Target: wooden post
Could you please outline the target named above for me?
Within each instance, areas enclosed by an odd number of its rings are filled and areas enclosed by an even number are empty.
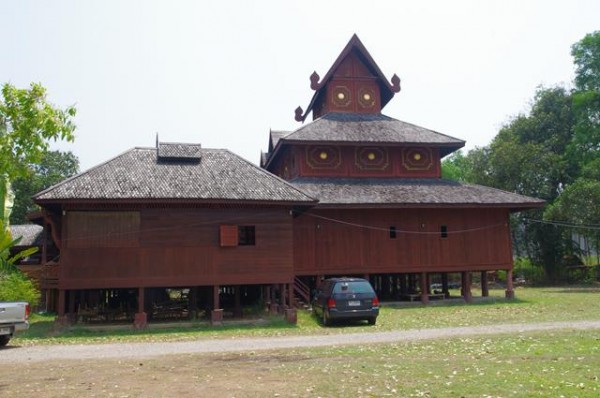
[[[297,324],[297,312],[296,308],[293,307],[293,284],[291,283],[287,285],[288,301],[288,307],[286,307],[284,312],[285,316],[285,320],[289,323],[293,324]]]
[[[471,285],[471,276],[470,272],[462,272],[461,275],[461,281],[462,286],[461,293],[465,302],[469,303],[472,302]]]
[[[71,324],[71,319],[69,318],[69,314],[65,313],[67,291],[60,288],[58,296],[58,307],[57,316],[55,324],[60,328],[61,327],[67,326]]]
[[[241,286],[237,284],[234,288],[234,316],[237,317],[242,317],[241,298]]]
[[[58,303],[58,307],[57,311],[58,313],[58,317],[60,318],[65,316],[65,310],[66,296],[66,292],[63,288],[59,290]]]
[[[292,308],[294,305],[293,301],[294,299],[294,287],[293,283],[289,283],[291,284],[288,284],[288,304],[289,308]]]
[[[400,274],[400,296],[403,296],[409,293],[408,290],[408,285],[407,280],[408,276],[405,274]]]
[[[276,299],[276,285],[272,285],[270,288],[270,300],[269,313],[270,315],[274,315],[278,313],[279,307],[279,306]]]
[[[427,280],[427,274],[425,273],[421,273],[420,276],[420,282],[421,298],[421,302],[426,305],[429,301],[428,291]]]
[[[481,281],[482,297],[488,297],[489,295],[488,276],[488,275],[487,271],[482,271],[481,274]]]
[[[190,288],[188,299],[188,306],[190,317],[190,319],[194,320],[198,318],[198,287],[195,286]]]
[[[512,268],[511,270],[507,270],[507,274],[506,276],[507,280],[506,282],[507,284],[507,288],[505,293],[505,297],[508,299],[514,299],[515,295],[514,294],[513,277],[513,273]]]
[[[287,308],[286,303],[286,284],[282,284],[284,283],[280,284],[280,304],[279,313],[282,314],[283,314],[285,309]]]
[[[220,295],[219,297],[220,289],[220,285],[213,285],[213,292],[212,296],[213,300],[213,308],[211,311],[211,325],[223,325],[223,309],[220,308]]]
[[[441,277],[442,281],[442,293],[444,294],[445,298],[449,298],[450,296],[449,292],[448,273],[442,273]]]
[[[138,291],[138,300],[137,311],[134,316],[134,328],[139,330],[146,328],[147,324],[147,314],[145,311],[145,288],[139,286]]]
[[[73,319],[77,319],[75,317],[75,298],[77,291],[73,290],[70,290],[68,296],[68,312],[67,316],[68,316]]]

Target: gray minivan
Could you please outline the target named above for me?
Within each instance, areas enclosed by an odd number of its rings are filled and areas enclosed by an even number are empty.
[[[313,313],[322,320],[323,325],[329,325],[336,320],[367,320],[370,325],[375,325],[377,317],[379,314],[379,300],[372,286],[367,280],[360,278],[332,278],[324,280],[316,290],[312,303]]]

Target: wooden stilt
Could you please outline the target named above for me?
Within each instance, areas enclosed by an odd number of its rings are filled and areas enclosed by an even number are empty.
[[[482,271],[481,274],[481,283],[482,297],[488,297],[489,295],[488,279],[488,275],[487,271]]]
[[[279,312],[282,314],[287,307],[286,302],[286,285],[284,284],[280,284],[280,305]]]
[[[212,300],[213,302],[213,307],[211,311],[211,325],[223,325],[223,310],[220,306],[220,285],[214,285],[213,288]]]
[[[147,325],[147,314],[145,311],[145,288],[141,287],[138,290],[138,300],[137,311],[134,316],[134,329],[144,329]]]
[[[442,293],[444,294],[445,298],[449,298],[450,296],[449,292],[448,273],[442,273],[441,277],[442,281]]]
[[[241,298],[241,286],[238,285],[234,287],[234,317],[242,317]]]
[[[462,272],[461,275],[462,288],[461,291],[463,298],[465,302],[470,303],[472,300],[471,287],[471,276],[470,272]]]
[[[427,282],[428,278],[426,273],[421,273],[420,276],[420,281],[421,301],[422,303],[426,304],[429,302],[428,289]]]
[[[507,279],[506,284],[507,282],[507,288],[505,293],[505,297],[508,299],[514,299],[515,295],[514,296],[513,276],[513,271],[508,269],[507,274]]]

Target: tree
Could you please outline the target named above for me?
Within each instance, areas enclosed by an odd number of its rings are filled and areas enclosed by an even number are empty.
[[[48,150],[50,140],[63,140],[72,141],[75,127],[72,121],[76,111],[74,107],[69,107],[64,110],[52,106],[46,99],[46,90],[39,84],[34,83],[27,89],[19,89],[9,84],[4,84],[1,91],[0,104],[0,204],[1,208],[0,217],[0,241],[3,245],[0,249],[0,291],[15,285],[17,281],[15,275],[22,279],[26,277],[19,272],[11,272],[16,258],[8,256],[10,250],[18,241],[12,240],[8,226],[8,222],[11,208],[10,181],[21,176],[26,176],[31,166],[37,164]],[[27,283],[21,285],[28,291]]]
[[[19,177],[13,180],[12,187],[15,197],[14,203],[10,219],[11,224],[28,223],[27,214],[38,209],[31,199],[33,195],[79,172],[79,160],[72,152],[48,151],[42,155],[40,163],[35,165],[31,165],[27,175]]]
[[[551,203],[557,198],[564,187],[574,181],[578,171],[578,164],[565,156],[565,151],[572,139],[575,121],[572,105],[571,93],[561,87],[538,88],[529,113],[516,116],[501,129],[489,146],[472,150],[462,159],[450,159],[452,165],[460,164],[464,168],[458,175],[467,182],[490,186],[512,192],[543,199]],[[563,256],[567,249],[566,237],[562,230],[543,224],[526,222],[525,218],[542,219],[543,213],[540,209],[512,216],[514,248],[517,253],[526,254],[536,265],[543,266],[549,279],[556,279],[560,274]]]
[[[564,190],[556,201],[546,209],[544,215],[546,219],[558,221],[563,221],[572,226],[572,231],[583,237],[587,244],[583,247],[588,251],[582,254],[589,257],[591,253],[589,249],[594,246],[597,252],[600,251],[600,181],[581,178],[574,183],[570,185]]]
[[[575,136],[570,149],[572,156],[577,156],[581,163],[587,163],[600,158],[600,30],[587,35],[581,40],[573,45],[571,51],[576,68],[575,85],[575,91],[573,95],[573,100],[577,122],[575,132]]]
[[[75,128],[72,119],[76,112],[74,107],[69,107],[64,110],[55,107],[46,101],[46,91],[40,84],[32,83],[29,89],[19,89],[9,84],[4,84],[2,88],[2,97],[0,101],[0,176],[11,180],[19,176],[26,175],[30,165],[39,163],[43,154],[48,150],[50,140],[59,140],[73,141],[74,137],[73,132]]]

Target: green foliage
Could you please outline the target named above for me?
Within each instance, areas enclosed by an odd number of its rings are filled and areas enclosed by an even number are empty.
[[[515,259],[514,266],[514,273],[516,277],[524,279],[528,286],[543,284],[546,280],[544,268],[540,266],[533,263],[529,258],[524,257],[520,257]]]
[[[561,87],[538,88],[529,114],[516,116],[502,128],[489,146],[472,150],[460,161],[460,165],[466,169],[459,174],[465,177],[465,181],[490,186],[512,192],[543,199],[551,203],[558,197],[562,189],[573,181],[578,171],[579,164],[566,156],[566,150],[573,137],[575,120],[573,111],[571,94]],[[524,223],[525,217],[542,219],[542,211],[537,210],[513,216],[512,225],[515,252],[520,256],[528,256],[535,264],[543,265],[548,277],[554,279],[558,277],[567,246],[567,237],[561,229],[537,223]]]
[[[600,30],[587,35],[581,40],[573,45],[571,51],[576,68],[576,72],[575,83],[578,91],[596,90],[600,88]]]
[[[442,178],[460,182],[468,182],[471,178],[470,172],[473,168],[471,164],[472,158],[464,155],[462,151],[459,150],[445,158],[442,162]]]
[[[69,107],[64,110],[56,108],[46,101],[46,89],[39,84],[33,83],[29,89],[19,89],[7,83],[2,86],[2,98],[0,98],[0,176],[11,180],[19,176],[27,175],[29,165],[39,163],[44,153],[48,150],[49,140],[66,140],[71,142],[74,138],[73,133],[75,126],[71,120],[76,114],[75,107]]]
[[[15,196],[14,204],[10,219],[12,224],[28,223],[27,214],[38,209],[31,199],[33,195],[79,172],[79,160],[72,152],[48,151],[42,155],[40,163],[35,165],[30,166],[26,176],[18,177],[12,181],[12,186]]]
[[[574,106],[577,120],[575,137],[571,145],[570,152],[573,157],[577,157],[582,164],[591,162],[600,158],[600,30],[587,35],[581,40],[573,45],[571,53],[576,67],[575,83],[576,89],[573,95]]]
[[[590,248],[595,248],[598,252],[600,248],[600,216],[600,180],[589,180],[584,178],[580,178],[572,184],[566,187],[557,200],[546,209],[544,216],[547,220],[564,221],[575,225],[566,232],[568,233],[575,232],[586,240],[588,251],[580,254],[587,257],[591,256]]]
[[[30,279],[20,272],[12,272],[8,273],[0,273],[0,301],[26,301],[33,307],[37,306],[40,301],[40,293]]]

